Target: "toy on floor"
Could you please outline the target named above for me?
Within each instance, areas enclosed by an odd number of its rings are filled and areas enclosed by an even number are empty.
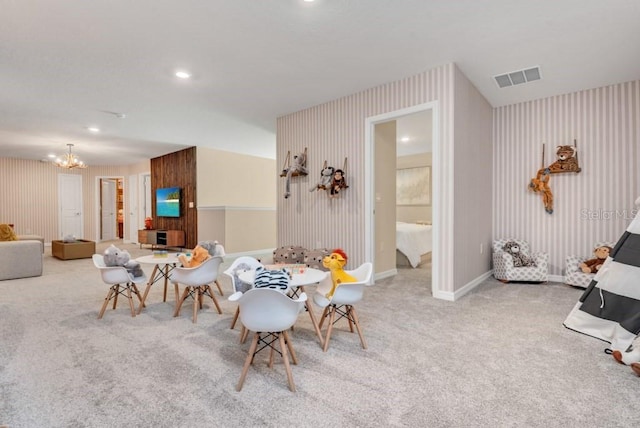
[[[207,249],[199,245],[198,245],[191,251],[191,258],[189,258],[184,254],[179,254],[178,259],[181,263],[183,267],[190,268],[194,268],[200,265],[205,261],[211,257]]]
[[[106,266],[122,266],[126,268],[129,273],[136,277],[144,276],[144,273],[139,262],[130,259],[130,253],[126,250],[121,250],[112,244],[103,252],[103,259]]]
[[[343,283],[353,282],[357,282],[357,279],[344,271],[344,267],[348,259],[346,253],[341,249],[335,249],[332,253],[323,259],[323,266],[329,269],[331,274],[332,286],[330,291],[324,296],[328,299],[331,300],[338,286]]]
[[[622,352],[618,350],[615,350],[611,353],[616,361],[622,364],[629,365],[634,373],[640,377],[640,346],[638,346],[627,352]]]
[[[608,246],[600,246],[595,249],[594,253],[596,257],[588,260],[584,262],[579,265],[580,269],[585,273],[597,273],[602,266],[612,250],[612,248]]]

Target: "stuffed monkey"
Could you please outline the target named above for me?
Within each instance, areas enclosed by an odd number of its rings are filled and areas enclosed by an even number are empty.
[[[600,246],[595,249],[594,253],[596,257],[588,260],[584,262],[579,265],[580,269],[585,273],[597,273],[602,266],[612,250],[612,248],[608,246]]]

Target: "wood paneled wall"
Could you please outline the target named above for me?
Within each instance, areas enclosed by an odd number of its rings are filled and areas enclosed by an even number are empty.
[[[183,230],[185,235],[186,248],[194,248],[197,244],[197,207],[196,195],[197,181],[196,146],[173,153],[151,159],[151,177],[153,224],[155,229],[168,230]],[[155,192],[157,188],[181,187],[181,216],[178,218],[156,217],[156,199]]]

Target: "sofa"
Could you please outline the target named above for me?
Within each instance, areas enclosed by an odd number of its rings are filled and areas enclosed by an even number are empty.
[[[21,239],[14,241],[0,241],[0,280],[5,280],[23,278],[28,277],[41,276],[43,271],[43,242],[38,239]]]

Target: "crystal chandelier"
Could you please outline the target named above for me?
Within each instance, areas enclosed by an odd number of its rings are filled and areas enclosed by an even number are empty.
[[[72,155],[72,150],[73,144],[66,144],[69,148],[69,152],[62,157],[55,158],[54,164],[59,167],[68,169],[77,168],[87,168],[86,164],[80,160],[73,153]]]

